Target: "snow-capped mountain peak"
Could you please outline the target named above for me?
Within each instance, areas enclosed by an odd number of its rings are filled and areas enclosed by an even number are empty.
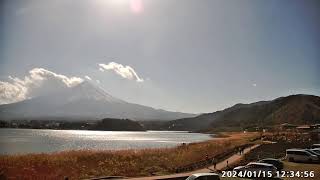
[[[124,103],[126,102],[122,100],[114,97],[109,94],[101,88],[87,81],[85,81],[80,84],[72,88],[71,89],[71,93],[68,98],[67,98],[70,103],[70,101],[81,100],[92,100],[104,102],[109,102]]]
[[[126,118],[134,120],[171,120],[181,118],[194,116],[194,114],[190,114],[160,110],[137,104],[130,103],[114,97],[99,87],[87,81],[85,81],[80,84],[73,87],[60,90],[56,92],[37,97],[16,103],[4,105],[0,105],[0,118],[7,119],[53,119],[57,118],[61,119],[70,120],[114,118]]]

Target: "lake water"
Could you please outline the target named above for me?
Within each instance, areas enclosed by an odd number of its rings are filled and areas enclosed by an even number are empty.
[[[154,131],[140,132],[118,131],[97,131],[75,130],[53,130],[19,129],[0,129],[0,154],[10,154],[41,153],[55,152],[59,151],[87,149],[94,150],[108,150],[131,149],[153,148],[172,147],[185,143],[198,142],[208,140],[212,138],[211,136],[206,134],[171,131]]]

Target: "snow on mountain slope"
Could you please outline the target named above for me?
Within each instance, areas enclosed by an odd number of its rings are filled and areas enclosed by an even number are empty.
[[[16,103],[4,105],[0,105],[0,119],[49,119],[55,118],[71,120],[86,119],[117,118],[127,118],[135,120],[170,120],[195,116],[192,114],[166,111],[127,102],[112,96],[99,87],[94,85],[86,81],[72,88],[67,88],[58,92],[43,96],[34,98]]]
[[[95,86],[92,84],[86,81],[72,88],[72,90],[70,94],[68,94],[67,100],[70,102],[82,99],[100,101],[108,102],[123,103],[127,103],[124,101],[119,99],[112,96],[99,87]]]

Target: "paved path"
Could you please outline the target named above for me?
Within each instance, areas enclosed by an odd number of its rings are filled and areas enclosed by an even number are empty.
[[[130,178],[130,180],[148,180],[153,179],[151,180],[162,179],[167,179],[184,176],[190,176],[191,174],[198,173],[210,172],[210,169],[214,170],[214,166],[210,166],[208,170],[208,168],[205,168],[189,172],[173,174],[170,175],[158,176],[143,177],[137,178]],[[227,161],[230,166],[233,164],[238,163],[236,162],[240,161],[243,156],[244,155],[235,154],[226,159],[221,162],[217,163],[216,168],[218,170],[220,170],[226,167],[227,167]],[[258,148],[256,147],[261,146],[258,144],[256,145],[254,145],[245,149],[243,154],[247,154],[249,152],[253,149]]]

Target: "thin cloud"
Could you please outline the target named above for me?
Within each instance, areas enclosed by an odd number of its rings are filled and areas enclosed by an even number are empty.
[[[13,77],[9,76],[7,81],[0,81],[0,104],[7,104],[16,102],[24,100],[33,97],[56,91],[57,89],[73,87],[83,82],[83,79],[78,77],[68,77],[64,75],[58,74],[42,68],[35,68],[30,70],[28,75],[21,79],[17,77]]]
[[[138,75],[133,68],[129,66],[125,66],[121,64],[115,62],[111,62],[108,64],[99,64],[99,70],[103,72],[106,71],[112,71],[119,75],[123,78],[131,80],[134,80],[138,82],[143,82],[144,80],[138,76]]]

